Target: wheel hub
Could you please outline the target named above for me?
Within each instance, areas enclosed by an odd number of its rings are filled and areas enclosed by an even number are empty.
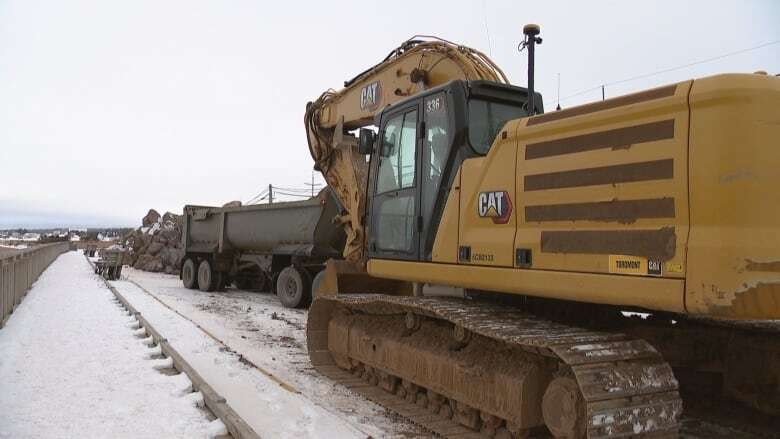
[[[553,435],[557,437],[575,438],[580,437],[584,434],[585,404],[577,384],[571,377],[560,377],[553,380],[548,386],[543,397],[542,410],[545,423]]]
[[[294,278],[288,277],[285,282],[284,285],[284,294],[291,298],[294,298],[296,294],[297,289],[298,289],[297,283]]]

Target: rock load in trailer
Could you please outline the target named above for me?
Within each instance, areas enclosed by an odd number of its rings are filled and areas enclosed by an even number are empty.
[[[130,265],[137,269],[155,272],[163,272],[172,274],[180,272],[184,252],[181,243],[182,216],[167,212],[162,216],[155,209],[150,209],[147,215],[143,217],[141,226],[125,238],[125,245],[129,250],[125,257],[125,264]]]

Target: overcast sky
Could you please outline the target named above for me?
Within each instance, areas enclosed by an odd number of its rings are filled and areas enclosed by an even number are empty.
[[[311,163],[302,119],[306,103],[380,60],[402,41],[416,34],[433,34],[489,53],[515,85],[526,85],[526,55],[516,52],[524,23],[540,23],[544,41],[537,54],[537,83],[547,109],[555,108],[558,72],[561,76],[561,97],[592,87],[780,40],[780,1],[586,1],[410,1],[376,2],[316,1],[310,2],[130,0],[126,1],[0,0],[0,228],[58,225],[136,225],[149,208],[179,212],[184,204],[220,204],[235,199],[246,201],[269,184],[298,187],[311,180]],[[780,71],[780,43],[738,55],[606,88],[607,97],[685,79],[721,72]],[[600,99],[600,89],[562,101],[564,107]]]

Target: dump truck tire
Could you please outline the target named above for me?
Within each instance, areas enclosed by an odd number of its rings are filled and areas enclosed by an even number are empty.
[[[276,284],[276,293],[283,306],[290,308],[301,308],[307,306],[311,300],[311,278],[306,270],[292,266],[288,266],[279,273]]]
[[[194,289],[198,288],[197,275],[197,267],[192,259],[186,259],[182,267],[181,276],[183,284],[186,288],[190,289]]]
[[[211,264],[208,260],[203,260],[200,264],[198,268],[198,288],[202,291],[207,292],[211,292],[215,290],[217,286],[218,280],[216,274],[213,270]]]
[[[215,280],[215,286],[214,290],[222,292],[226,290],[227,286],[228,275],[225,273],[217,271],[218,272],[214,272]]]
[[[323,281],[325,277],[326,273],[325,268],[317,273],[312,282],[311,294],[312,300],[316,299],[318,290],[320,285]]]

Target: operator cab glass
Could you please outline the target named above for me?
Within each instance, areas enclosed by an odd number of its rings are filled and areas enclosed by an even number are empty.
[[[497,135],[507,121],[521,118],[527,116],[527,112],[525,108],[514,103],[508,103],[485,100],[480,98],[471,98],[468,103],[468,111],[469,119],[468,124],[469,142],[476,152],[480,154],[487,154]]]
[[[376,228],[383,231],[373,243],[375,249],[400,256],[414,251],[416,199],[415,195],[417,151],[416,144],[417,112],[414,108],[391,117],[384,127],[379,138],[380,143],[379,147],[378,168],[375,188],[377,209],[376,214]]]
[[[367,189],[370,218],[368,225],[368,253],[370,258],[431,261],[431,252],[446,201],[456,175],[463,161],[470,158],[486,155],[506,122],[526,116],[527,91],[523,88],[484,81],[455,80],[387,107],[380,115],[377,123],[379,130],[371,159],[369,185]],[[537,111],[541,112],[541,96],[537,95]]]

